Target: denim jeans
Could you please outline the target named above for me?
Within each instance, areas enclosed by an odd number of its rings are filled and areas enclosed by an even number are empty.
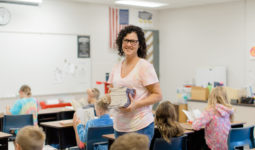
[[[133,131],[140,134],[144,134],[144,135],[148,136],[149,140],[150,141],[151,141],[154,134],[154,122],[153,122],[146,127],[137,131]],[[130,133],[128,132],[119,132],[115,130],[114,129],[115,138],[116,138],[127,133]]]

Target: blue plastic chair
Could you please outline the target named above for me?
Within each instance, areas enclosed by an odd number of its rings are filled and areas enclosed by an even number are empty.
[[[13,136],[8,139],[10,140],[14,140],[16,136],[17,131],[21,128],[28,125],[33,125],[33,118],[32,114],[25,114],[23,115],[5,115],[3,119],[3,132],[11,134],[13,134]],[[14,132],[16,133],[11,133]]]
[[[171,143],[167,143],[163,138],[156,138],[155,141],[154,145],[153,150],[187,150],[187,135],[184,135],[182,136],[171,138]]]
[[[86,150],[93,150],[94,148],[94,146],[101,145],[106,145],[107,147],[108,143],[108,140],[102,137],[103,134],[113,134],[114,132],[113,126],[104,126],[102,127],[92,127],[88,128],[88,139],[86,145]]]
[[[236,148],[234,147],[239,147],[249,145],[250,148],[254,148],[255,147],[254,136],[254,126],[249,126],[251,127],[237,128],[231,128],[229,133],[228,140],[228,148],[229,150],[233,150]]]

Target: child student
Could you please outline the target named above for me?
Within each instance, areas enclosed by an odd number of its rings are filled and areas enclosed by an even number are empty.
[[[181,125],[177,122],[177,116],[174,105],[168,101],[165,101],[161,103],[160,104],[157,108],[155,114],[155,124],[157,128],[155,128],[154,132],[154,136],[151,142],[150,149],[153,149],[155,138],[163,138],[166,142],[170,143],[171,142],[171,138],[174,137],[180,136],[184,134],[184,130]]]
[[[86,124],[85,128],[84,126],[81,122],[79,118],[78,119],[75,113],[73,119],[75,132],[76,136],[78,136],[80,141],[86,145],[86,143],[88,139],[89,138],[87,134],[88,134],[88,128],[91,127],[109,126],[111,126],[113,125],[113,121],[110,117],[108,113],[108,107],[110,103],[106,96],[104,97],[103,97],[98,101],[96,102],[95,106],[96,114],[98,117],[98,119],[89,120]],[[101,150],[106,148],[107,150],[107,146],[105,147],[100,147],[99,145],[99,149]],[[80,142],[76,142],[79,143],[79,148],[82,148],[83,146]]]
[[[94,112],[96,116],[95,107],[94,105],[99,98],[100,95],[100,91],[96,88],[88,88],[86,91],[87,96],[87,100],[83,99],[79,100],[79,102],[78,104],[76,100],[74,100],[73,99],[72,104],[74,108],[74,109],[83,108],[83,109],[90,108],[94,108]],[[78,134],[76,134],[76,142],[79,147],[84,147],[84,145],[80,140],[78,136]],[[74,130],[76,130],[76,126],[74,124]],[[74,115],[76,115],[75,113]]]
[[[34,125],[37,125],[38,106],[37,100],[36,99],[31,97],[32,93],[31,92],[31,88],[27,85],[22,85],[19,91],[19,95],[20,99],[16,101],[13,107],[11,109],[10,106],[7,106],[6,109],[6,113],[9,115],[29,114],[32,114],[33,116]]]
[[[91,89],[90,87],[89,90],[88,88],[86,92],[88,96],[87,100],[89,105],[94,105],[99,98],[100,94],[100,92],[97,88],[93,88]]]
[[[224,87],[215,87],[211,92],[208,99],[208,105],[206,109],[202,114],[201,117],[195,120],[192,125],[195,130],[198,130],[204,127],[205,127],[205,139],[208,146],[211,150],[226,150],[228,149],[227,142],[229,131],[231,127],[230,117],[231,119],[233,114],[233,109],[231,105],[230,106],[229,101],[227,97],[226,90]]]
[[[78,100],[73,100],[72,102],[74,109],[81,108],[85,108],[94,107],[94,105],[99,98],[100,94],[100,91],[96,88],[90,88],[86,90],[87,98],[88,99],[85,99],[83,98],[77,101]]]
[[[42,150],[45,140],[45,134],[41,128],[34,126],[26,126],[19,130],[19,131],[17,135],[14,143],[15,145],[15,150]]]
[[[129,134],[125,134],[117,138],[111,146],[111,149],[109,150],[149,150],[149,140],[147,136],[142,134],[134,133],[127,133]]]

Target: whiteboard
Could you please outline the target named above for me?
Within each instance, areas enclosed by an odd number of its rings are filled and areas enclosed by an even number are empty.
[[[196,86],[198,86],[207,87],[208,83],[212,83],[210,84],[214,85],[214,82],[224,82],[222,83],[226,86],[227,85],[226,72],[226,67],[220,66],[216,67],[203,67],[199,68],[196,70],[196,74],[195,78]]]
[[[0,33],[0,67],[1,71],[0,76],[0,97],[12,97],[16,96],[21,85],[26,84],[30,86],[32,90],[32,95],[45,95],[67,93],[72,93],[83,92],[90,87],[91,75],[91,63],[89,58],[77,58],[77,35],[50,34],[28,33],[7,33]]]

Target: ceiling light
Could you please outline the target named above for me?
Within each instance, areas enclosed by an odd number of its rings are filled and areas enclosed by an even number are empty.
[[[164,3],[152,2],[145,1],[129,0],[119,0],[114,2],[117,4],[126,5],[138,6],[143,7],[150,7],[152,8],[164,6],[168,5]]]
[[[41,1],[43,0],[0,0],[0,4],[1,2],[6,3],[20,4],[29,5],[38,5],[43,2]]]

